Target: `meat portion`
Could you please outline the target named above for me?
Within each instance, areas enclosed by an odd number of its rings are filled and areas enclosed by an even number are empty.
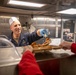
[[[44,43],[40,44],[38,44],[35,42],[34,42],[30,45],[34,48],[40,47],[44,47],[49,45],[51,41],[50,38],[46,38]]]
[[[46,46],[50,44],[51,41],[50,38],[46,38],[44,44],[43,42],[42,46]]]

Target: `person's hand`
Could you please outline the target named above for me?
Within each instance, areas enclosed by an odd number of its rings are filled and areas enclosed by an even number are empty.
[[[49,30],[47,29],[40,29],[40,35],[44,37],[47,37],[49,34]]]
[[[33,47],[30,45],[26,46],[24,46],[23,49],[24,49],[22,53],[22,54],[27,51],[33,52]]]
[[[26,46],[24,47],[26,51],[29,50],[31,52],[33,52],[33,49],[31,45]]]
[[[70,42],[64,41],[58,46],[60,46],[64,49],[71,49],[71,46],[73,42]]]

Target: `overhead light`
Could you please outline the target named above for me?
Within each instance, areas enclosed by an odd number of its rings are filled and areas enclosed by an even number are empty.
[[[62,14],[66,14],[75,15],[76,13],[76,9],[75,8],[71,8],[69,9],[64,10],[56,12]]]
[[[35,3],[29,2],[17,1],[10,0],[8,3],[9,4],[16,5],[23,6],[36,7],[42,7],[46,4]]]
[[[33,20],[39,20],[43,21],[46,20],[55,21],[55,19],[53,18],[41,17],[34,17]]]

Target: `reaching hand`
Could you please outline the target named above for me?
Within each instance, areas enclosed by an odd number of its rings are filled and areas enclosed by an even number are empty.
[[[47,37],[49,33],[48,29],[40,29],[40,35],[44,37]]]
[[[27,51],[33,52],[33,49],[31,45],[27,45],[29,46],[24,46],[24,50],[23,50],[22,54]]]
[[[73,42],[70,42],[64,41],[59,45],[64,49],[70,49]]]

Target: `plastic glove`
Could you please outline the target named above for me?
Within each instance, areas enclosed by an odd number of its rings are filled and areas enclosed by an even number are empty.
[[[48,29],[40,29],[40,35],[44,37],[48,37],[47,36],[49,32]]]

